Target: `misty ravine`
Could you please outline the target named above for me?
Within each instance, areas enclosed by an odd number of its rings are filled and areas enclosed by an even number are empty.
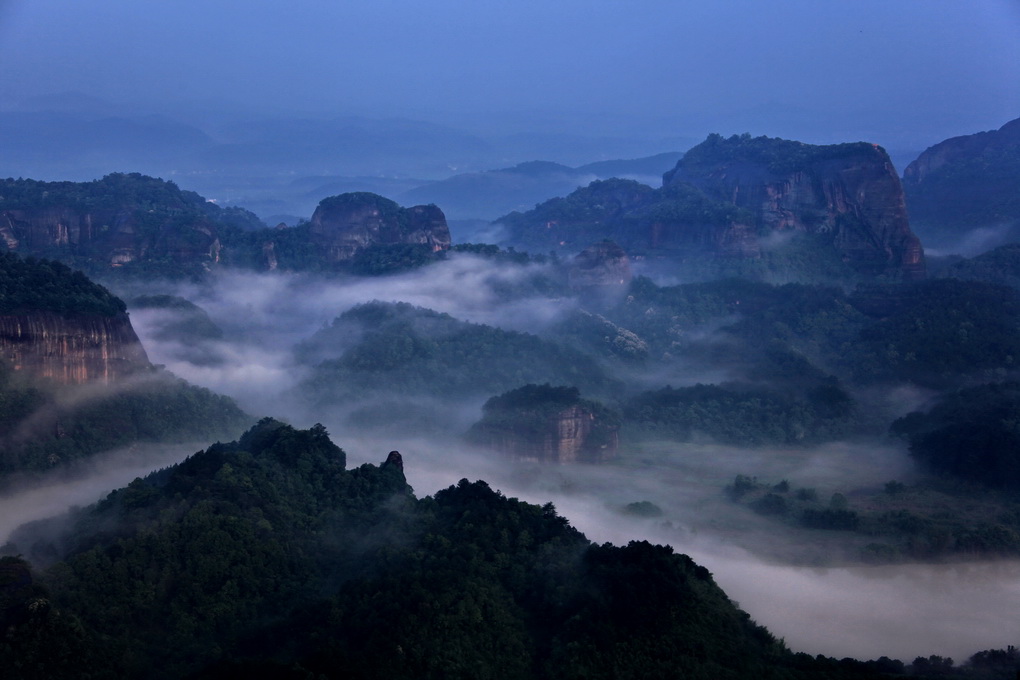
[[[224,338],[212,343],[221,362],[211,365],[189,363],[186,350],[154,335],[158,319],[147,310],[132,312],[132,320],[151,358],[192,382],[234,397],[248,412],[280,415],[301,426],[322,422],[355,463],[378,461],[381,452],[398,449],[403,453],[408,481],[419,495],[431,494],[463,478],[484,479],[504,493],[540,504],[550,501],[592,540],[621,543],[638,538],[671,545],[708,567],[729,595],[795,650],[837,656],[911,658],[936,654],[964,658],[978,649],[1007,646],[1020,636],[1014,613],[1020,605],[1020,589],[1015,585],[1020,563],[1015,560],[938,565],[840,566],[793,566],[761,554],[801,554],[802,548],[755,516],[725,501],[720,491],[737,473],[792,481],[805,486],[878,486],[890,479],[910,479],[915,466],[902,449],[886,444],[832,444],[810,449],[743,449],[718,445],[651,444],[627,458],[644,462],[603,466],[515,465],[465,446],[456,436],[413,436],[353,430],[341,410],[316,411],[284,397],[308,369],[293,364],[293,347],[351,306],[373,300],[403,300],[465,319],[523,330],[542,331],[577,303],[571,300],[520,299],[500,300],[493,288],[527,275],[518,268],[499,269],[467,256],[422,270],[383,278],[333,282],[293,275],[220,274],[212,287],[175,286],[171,292],[199,303],[224,330]],[[667,510],[661,519],[635,519],[621,516],[616,507],[646,499]],[[464,427],[479,415],[468,411],[459,418]],[[457,423],[450,424],[450,434],[457,435]]]

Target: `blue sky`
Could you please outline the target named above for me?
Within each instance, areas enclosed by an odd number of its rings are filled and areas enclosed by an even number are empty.
[[[524,128],[628,135],[639,129],[651,134],[698,137],[710,131],[766,134],[822,142],[869,139],[888,144],[930,144],[947,136],[994,128],[1020,115],[1020,3],[1015,0],[860,0],[838,3],[797,0],[694,2],[682,0],[517,0],[510,2],[443,0],[311,0],[269,1],[177,0],[173,3],[132,0],[0,0],[0,106],[10,108],[33,96],[70,91],[87,92],[122,106],[166,111],[253,112],[406,117],[498,130]]]

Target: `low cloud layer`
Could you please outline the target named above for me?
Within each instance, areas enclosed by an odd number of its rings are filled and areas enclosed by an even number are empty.
[[[708,568],[731,598],[795,650],[841,657],[875,658],[884,655],[909,661],[918,655],[948,655],[960,661],[978,650],[1015,644],[1020,635],[1015,613],[1020,605],[1020,561],[933,566],[837,567],[790,565],[827,564],[842,537],[779,526],[728,500],[722,490],[738,473],[830,493],[880,487],[892,478],[909,483],[915,474],[913,464],[900,444],[834,442],[812,448],[745,449],[709,443],[648,442],[629,446],[620,462],[610,466],[513,464],[491,453],[470,448],[459,439],[464,424],[476,416],[465,412],[437,435],[411,438],[388,429],[374,432],[354,430],[338,408],[309,411],[282,398],[309,370],[295,365],[291,349],[351,306],[372,300],[402,301],[446,312],[458,318],[518,330],[543,329],[576,304],[573,300],[520,299],[506,304],[498,289],[519,283],[531,273],[527,268],[499,267],[473,257],[460,257],[402,276],[348,281],[284,275],[226,274],[211,287],[180,285],[148,291],[181,295],[204,308],[225,336],[209,345],[218,363],[191,363],[183,345],[156,338],[160,317],[149,310],[132,311],[132,318],[151,358],[192,382],[232,396],[254,415],[283,417],[301,428],[321,421],[347,453],[349,466],[380,463],[391,449],[402,451],[408,481],[422,497],[464,479],[482,479],[507,495],[542,504],[550,502],[592,541],[622,543],[637,539],[670,544]],[[45,517],[69,506],[94,501],[108,491],[208,444],[144,454],[120,452],[98,459],[88,477],[73,485],[43,484],[0,501],[1,535],[23,521]],[[646,520],[621,514],[622,506],[641,501],[655,503],[664,516]],[[909,389],[887,397],[913,408],[928,395]]]

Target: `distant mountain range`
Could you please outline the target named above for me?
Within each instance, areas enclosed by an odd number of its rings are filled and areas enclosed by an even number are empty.
[[[345,115],[330,117],[293,115],[246,117],[244,113],[225,115],[155,113],[126,108],[84,94],[68,93],[37,98],[0,110],[0,177],[29,177],[46,180],[90,180],[115,172],[137,172],[176,181],[224,205],[242,205],[266,218],[306,219],[322,196],[352,191],[371,191],[395,199],[411,189],[458,174],[481,172],[545,157],[568,165],[580,165],[596,159],[633,158],[659,153],[665,148],[682,148],[695,140],[643,138],[638,132],[631,138],[575,134],[522,133],[482,134],[419,120],[385,119]],[[507,207],[470,215],[450,205],[451,214],[490,219],[520,206],[512,200]],[[526,208],[557,193],[526,197]],[[608,169],[591,168],[594,178],[605,177]],[[331,184],[327,191],[306,192]]]
[[[667,152],[644,158],[595,162],[574,168],[547,161],[530,161],[505,169],[461,174],[442,180],[417,187],[401,194],[397,199],[403,203],[434,203],[441,206],[450,219],[480,218],[493,219],[512,211],[529,209],[541,202],[553,197],[567,194],[596,180],[615,178],[626,178],[653,185],[660,184],[662,174],[674,166],[683,154],[679,152]]]

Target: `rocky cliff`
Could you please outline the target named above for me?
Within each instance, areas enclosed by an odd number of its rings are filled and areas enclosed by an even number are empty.
[[[330,197],[320,202],[312,217],[309,232],[311,241],[325,250],[326,260],[334,262],[349,261],[362,251],[372,246],[388,246],[405,244],[420,245],[433,252],[449,249],[451,241],[450,232],[443,212],[433,204],[403,208],[394,202],[381,196],[366,192],[356,192]]]
[[[581,400],[577,388],[553,387],[546,385],[526,385],[491,399],[485,405],[483,419],[474,425],[469,433],[469,440],[495,450],[515,460],[553,463],[602,462],[616,457],[618,446],[618,424],[613,414],[596,402]]]
[[[1020,119],[1016,119],[995,130],[947,139],[927,149],[904,170],[903,183],[912,224],[925,241],[939,250],[970,255],[1013,241],[1020,240]]]
[[[611,241],[601,241],[590,246],[576,256],[572,262],[568,271],[568,281],[572,289],[579,290],[624,288],[632,281],[633,277],[628,256],[619,245]]]
[[[133,372],[151,367],[147,357],[129,321],[124,302],[80,273],[58,262],[22,258],[10,253],[1,253],[0,258],[0,356],[17,370],[63,383],[110,382]]]
[[[64,316],[43,311],[13,315],[0,315],[0,355],[17,370],[65,384],[79,384],[89,382],[108,383],[150,367],[147,356],[125,313],[114,316],[80,315]]]
[[[595,413],[578,406],[571,406],[550,416],[543,431],[528,433],[505,431],[499,434],[493,432],[487,445],[516,460],[525,461],[561,463],[602,462],[616,457],[618,446],[618,435],[615,429],[605,433],[596,439],[598,425]]]
[[[6,180],[0,183],[0,238],[8,250],[28,255],[41,255],[85,265],[118,267],[133,263],[168,262],[207,266],[218,261],[221,247],[217,223],[209,215],[218,210],[196,194],[181,191],[172,183],[136,174],[114,174],[92,182],[39,182],[31,180]]]
[[[599,181],[564,198],[549,201],[526,213],[511,213],[498,221],[507,228],[509,243],[533,250],[577,251],[598,239],[613,239],[633,257],[682,265],[685,277],[699,273],[708,278],[762,275],[770,266],[776,278],[791,280],[832,277],[857,278],[890,275],[911,279],[924,277],[925,265],[921,243],[910,230],[901,184],[884,149],[865,143],[818,146],[764,137],[714,135],[690,150],[664,178],[660,189],[622,180]]]
[[[922,184],[940,170],[957,163],[969,161],[975,157],[999,151],[1020,145],[1020,118],[1005,124],[997,130],[982,132],[950,138],[928,148],[904,170],[903,181],[905,186],[912,186]]]
[[[710,198],[749,212],[752,225],[735,224],[721,238],[736,244],[744,253],[754,253],[761,241],[775,234],[798,232],[824,236],[848,265],[865,274],[897,273],[911,279],[922,278],[926,272],[922,247],[909,225],[902,186],[887,153],[877,145],[861,143],[820,146],[764,137],[736,136],[726,139],[716,134],[689,151],[664,178],[664,186],[685,185],[696,187]]]

